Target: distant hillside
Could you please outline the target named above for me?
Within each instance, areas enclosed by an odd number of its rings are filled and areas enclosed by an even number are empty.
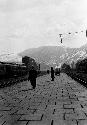
[[[19,54],[21,56],[28,56],[34,58],[37,62],[47,64],[45,65],[54,66],[59,65],[61,63],[67,62],[71,62],[73,60],[75,61],[82,58],[87,57],[86,52],[87,52],[86,48],[86,44],[85,46],[83,46],[79,48],[68,48],[60,46],[45,46],[37,48],[29,49],[24,51]]]
[[[37,48],[33,49],[35,48],[26,50],[25,51],[19,54],[19,55],[24,56],[29,56],[35,59],[37,62],[42,63],[42,62],[49,65],[57,63],[61,60],[60,59],[59,57],[63,54],[65,53],[65,51],[63,47],[51,46],[45,46]]]

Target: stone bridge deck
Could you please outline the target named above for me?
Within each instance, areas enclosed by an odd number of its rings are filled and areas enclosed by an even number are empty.
[[[26,81],[10,87],[5,88],[0,90],[0,125],[87,125],[87,89],[75,81],[73,80],[65,74],[61,74],[60,76],[56,76],[54,82],[51,81],[50,75],[48,75],[42,76],[37,78],[37,86],[35,90],[32,90],[31,87],[30,82]]]

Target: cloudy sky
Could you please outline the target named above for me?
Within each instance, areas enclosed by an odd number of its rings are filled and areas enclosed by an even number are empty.
[[[5,52],[13,53],[17,53],[29,48],[41,46],[46,45],[61,45],[60,43],[59,35],[57,34],[63,33],[63,43],[62,45],[65,45],[71,47],[78,47],[86,43],[87,40],[85,36],[85,31],[87,27],[87,0],[0,0],[0,52],[1,54]],[[80,33],[77,34],[73,33],[77,31]],[[70,34],[69,36],[68,32],[72,32],[71,36]],[[83,30],[83,32],[81,32],[79,31]]]

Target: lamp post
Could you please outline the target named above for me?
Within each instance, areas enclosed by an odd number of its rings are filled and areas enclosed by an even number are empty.
[[[62,42],[62,34],[59,34],[59,35],[61,39],[61,44]]]

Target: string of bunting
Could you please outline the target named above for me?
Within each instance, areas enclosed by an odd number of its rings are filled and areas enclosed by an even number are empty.
[[[63,35],[65,34],[59,34],[60,40],[61,38],[61,44],[63,40]],[[73,33],[71,32],[66,33],[69,35],[70,35]],[[75,34],[78,34],[80,32],[75,32]],[[87,36],[87,29],[86,31],[86,38]],[[82,33],[85,31],[82,31],[84,30],[80,31]]]

